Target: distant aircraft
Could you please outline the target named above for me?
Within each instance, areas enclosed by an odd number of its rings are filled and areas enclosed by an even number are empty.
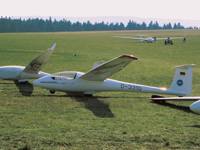
[[[200,97],[168,97],[156,96],[152,96],[151,100],[155,102],[159,102],[174,101],[192,101],[199,100],[190,105],[190,110],[196,113],[200,114]]]
[[[176,95],[180,96],[189,95],[191,94],[192,82],[192,72],[193,64],[180,66],[175,67],[176,71],[172,85],[170,89],[153,87],[149,86],[130,83],[109,79],[110,76],[121,70],[125,67],[131,62],[138,59],[137,57],[130,55],[123,55],[118,57],[107,62],[101,62],[94,65],[93,69],[87,72],[88,73],[70,71],[68,72],[61,72],[49,75],[36,80],[32,83],[35,85],[44,88],[49,89],[51,93],[55,93],[55,91],[70,92],[77,92],[85,94],[86,96],[90,96],[95,93],[99,92],[116,91],[136,92],[159,93]]]
[[[155,40],[165,40],[165,45],[169,44],[173,45],[173,39],[183,39],[183,41],[186,41],[186,37],[185,36],[183,37],[175,37],[169,38],[171,37],[165,38],[158,38]]]
[[[141,35],[140,38],[132,37],[125,37],[117,36],[113,36],[111,37],[118,38],[123,38],[127,39],[140,40],[140,42],[144,42],[151,43],[154,41],[161,40],[165,40],[165,45],[169,44],[173,45],[173,41],[171,40],[176,39],[183,39],[184,41],[184,38],[186,39],[186,37],[173,37],[171,39],[170,37],[164,38],[156,38],[155,35],[152,39],[152,37],[144,38],[143,39]]]
[[[56,45],[56,42],[51,48],[43,52],[33,59],[26,67],[20,66],[4,66],[0,67],[0,79],[7,80],[15,80],[19,82],[24,83],[28,82],[29,79],[37,79],[42,77],[48,75],[48,73],[40,72],[40,71],[45,64],[46,64],[50,57]]]

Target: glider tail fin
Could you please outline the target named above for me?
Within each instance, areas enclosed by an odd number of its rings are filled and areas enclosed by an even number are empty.
[[[193,67],[197,65],[192,64],[188,64],[188,65],[177,66],[171,69],[176,69],[176,71],[170,90],[171,90],[177,93],[179,93],[180,92],[179,96],[190,95],[191,95],[192,91],[192,77]]]
[[[144,41],[142,37],[142,35],[140,35],[140,42],[143,42]]]
[[[50,50],[54,50],[56,46],[56,43],[54,43],[54,44],[50,49]]]

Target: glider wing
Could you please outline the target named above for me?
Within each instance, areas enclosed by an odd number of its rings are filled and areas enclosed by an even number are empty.
[[[127,39],[140,40],[146,40],[144,38],[140,38],[128,37],[123,37],[117,36],[113,36],[111,37],[118,38],[123,38]]]
[[[184,37],[174,37],[170,38],[171,40],[176,39],[184,39]]]
[[[150,100],[157,101],[191,101],[200,100],[200,97],[158,97],[156,98],[150,98]]]
[[[130,55],[123,55],[116,58],[104,63],[89,71],[80,77],[82,79],[92,81],[103,81],[111,76],[115,73],[121,70],[125,67],[131,62],[138,59],[137,57]]]
[[[26,67],[23,71],[24,72],[34,74],[38,74],[38,73],[47,62],[52,54],[53,51],[56,45],[56,43],[49,49],[48,49],[40,54],[31,61]]]
[[[169,40],[178,39],[183,39],[185,37],[168,37],[166,38],[156,38],[156,40],[166,40],[171,39]]]

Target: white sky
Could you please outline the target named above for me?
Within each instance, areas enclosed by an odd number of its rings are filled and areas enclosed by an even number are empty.
[[[147,18],[175,19],[181,19],[200,20],[199,0],[97,0],[39,0],[0,0],[0,16],[37,16],[35,17],[44,16],[54,16],[77,17],[87,17],[108,16],[127,16]]]

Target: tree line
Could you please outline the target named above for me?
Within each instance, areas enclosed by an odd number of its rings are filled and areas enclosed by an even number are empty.
[[[175,23],[172,25],[171,23],[165,24],[161,27],[156,20],[155,24],[152,20],[149,24],[144,23],[140,24],[132,20],[129,20],[128,24],[124,25],[122,22],[118,23],[104,23],[103,21],[100,23],[96,23],[92,24],[90,21],[84,22],[82,23],[78,21],[74,23],[66,19],[63,19],[58,21],[55,19],[54,21],[50,16],[47,20],[37,18],[33,19],[24,19],[18,18],[20,19],[14,19],[5,17],[1,17],[0,20],[0,33],[13,32],[52,32],[73,31],[102,31],[123,30],[149,30],[170,29],[184,29],[186,28],[179,23]]]

